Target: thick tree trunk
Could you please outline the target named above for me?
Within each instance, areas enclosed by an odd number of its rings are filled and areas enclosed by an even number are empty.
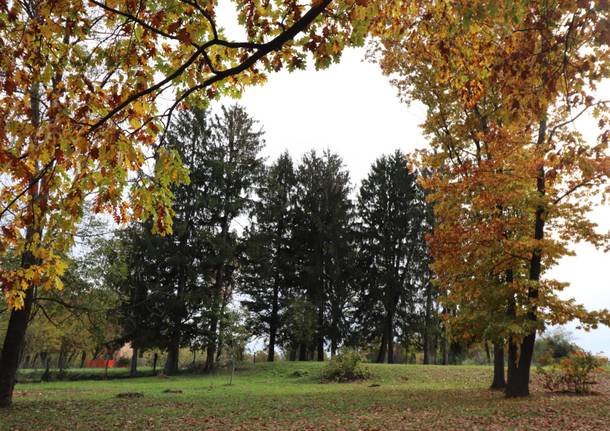
[[[135,344],[132,344],[132,355],[130,363],[130,370],[129,375],[133,377],[137,376],[138,372],[137,370],[138,360],[138,349]]]
[[[502,342],[495,342],[494,345],[494,375],[493,380],[490,388],[496,390],[500,389],[504,389],[506,387],[506,383],[504,369],[504,347]]]
[[[7,407],[11,405],[13,392],[21,353],[25,338],[26,331],[34,297],[34,287],[29,287],[25,292],[24,303],[24,307],[19,310],[12,310],[3,345],[2,354],[0,361],[0,407]],[[29,253],[23,256],[23,263],[22,267],[27,268],[33,263],[33,258]]]
[[[179,358],[179,343],[175,341],[168,349],[168,355],[165,363],[164,370],[164,375],[173,375],[177,374],[178,370]]]
[[[530,371],[536,335],[535,332],[525,337],[520,346],[520,353],[519,347],[512,339],[509,344],[508,367],[508,378],[505,393],[507,397],[524,397],[529,395],[529,387]]]

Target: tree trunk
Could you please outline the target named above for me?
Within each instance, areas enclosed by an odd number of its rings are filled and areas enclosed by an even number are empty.
[[[134,345],[136,344],[132,344],[132,355],[130,363],[130,370],[129,375],[133,377],[137,376],[138,372],[137,370],[138,360],[138,348]]]
[[[423,339],[424,357],[424,364],[431,364],[436,362],[435,352],[432,350],[435,345],[434,340],[433,327],[432,329],[433,321],[432,316],[434,308],[433,299],[433,293],[432,291],[433,287],[432,283],[428,283],[426,289],[426,299],[424,329]]]
[[[225,322],[224,317],[228,300],[229,300],[229,293],[225,291],[222,295],[222,302],[219,313],[219,323],[217,343],[216,362],[217,363],[219,362],[222,354],[224,345],[224,341],[222,336],[224,332],[223,322]]]
[[[300,343],[299,348],[299,361],[307,361],[308,359],[307,351],[307,347],[305,343]]]
[[[331,358],[334,358],[336,355],[338,348],[338,344],[335,338],[333,337],[331,340]]]
[[[511,336],[509,341],[508,376],[506,390],[506,397],[523,397],[529,395],[529,381],[531,364],[536,336],[535,327],[521,342],[520,348]],[[535,283],[528,290],[528,297],[530,304],[527,319],[532,323],[537,321],[535,301],[538,299],[539,293],[537,286],[542,272],[542,249],[535,247],[530,258],[529,280]],[[534,222],[534,240],[540,241],[544,239],[545,217],[545,209],[543,205],[536,207]],[[536,182],[537,193],[542,198],[546,194],[545,173],[545,166],[541,164],[538,168]],[[537,147],[543,144],[546,138],[546,119],[540,120]]]
[[[217,316],[212,316],[210,325],[210,329],[211,337],[208,343],[206,351],[206,362],[204,368],[206,372],[210,372],[214,370],[216,350],[216,338],[218,323]]]
[[[387,331],[384,330],[382,336],[381,342],[376,361],[376,363],[383,363],[385,362],[387,343]]]
[[[448,365],[449,363],[449,352],[450,348],[448,339],[446,335],[444,335],[443,338],[442,343],[443,341],[442,348],[442,352],[443,356],[442,361],[442,365]]]
[[[217,347],[219,317],[221,305],[220,303],[224,281],[224,275],[223,266],[219,265],[216,269],[216,276],[214,286],[214,296],[212,310],[212,315],[210,323],[210,338],[208,342],[205,367],[205,372],[212,372],[215,367],[215,363]]]
[[[29,287],[25,292],[24,303],[24,307],[19,310],[12,310],[3,345],[2,354],[0,361],[0,407],[8,407],[11,405],[14,386],[16,381],[16,375],[18,368],[20,356],[25,338],[26,331],[34,297],[34,287]],[[34,261],[29,253],[23,257],[24,265],[21,265],[26,268]]]
[[[157,364],[158,360],[158,354],[159,353],[155,352],[153,358],[153,375],[156,375]]]
[[[270,321],[269,332],[269,340],[267,360],[269,362],[273,362],[275,357],[275,350],[278,321],[279,303],[278,305],[279,295],[279,285],[277,280],[274,285],[273,298],[272,309]]]
[[[173,375],[177,374],[178,370],[179,352],[179,344],[176,340],[168,349],[168,355],[165,363],[164,370],[164,375]]]
[[[508,368],[508,375],[507,384],[505,392],[507,397],[524,397],[529,395],[529,387],[530,371],[536,335],[535,332],[525,337],[520,346],[520,351],[518,355],[518,346],[512,339],[509,345]]]
[[[503,389],[506,387],[506,383],[504,369],[504,347],[502,342],[495,342],[494,345],[494,374],[493,381],[491,385],[491,389],[497,390],[498,389]]]
[[[41,377],[41,381],[45,381],[45,382],[49,381],[50,377],[50,358],[51,357],[47,356],[45,362],[45,370]]]
[[[81,370],[83,368],[84,368],[85,363],[86,359],[86,351],[82,351],[80,365]]]
[[[431,343],[430,336],[426,328],[424,331],[423,338],[423,364],[431,364],[430,345]]]
[[[324,361],[324,342],[323,327],[324,323],[323,310],[323,304],[320,304],[318,311],[318,317],[317,324],[318,328],[316,340],[317,356],[317,361]]]
[[[388,359],[388,364],[394,364],[394,337],[393,318],[393,314],[389,312],[387,319],[387,333]]]
[[[484,342],[484,346],[486,357],[487,363],[488,365],[491,364],[491,355],[488,341],[486,339]],[[494,354],[495,356],[495,353]]]

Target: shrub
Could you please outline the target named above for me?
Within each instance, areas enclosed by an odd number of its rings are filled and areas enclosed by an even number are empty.
[[[362,362],[362,357],[357,351],[349,350],[338,355],[329,361],[324,370],[322,375],[323,379],[327,381],[344,382],[360,380],[364,380],[370,377],[370,372]]]
[[[588,351],[576,350],[558,364],[547,369],[539,368],[538,371],[542,379],[542,385],[548,390],[552,392],[565,391],[580,394],[589,393],[592,385],[596,383],[594,380],[594,375],[601,370],[602,360]]]

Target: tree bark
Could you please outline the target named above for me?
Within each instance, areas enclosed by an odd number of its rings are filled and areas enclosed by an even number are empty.
[[[170,346],[169,345],[168,351],[168,355],[165,363],[164,370],[164,375],[173,375],[177,374],[178,370],[179,356],[179,344],[177,341]]]
[[[279,306],[278,302],[279,298],[279,283],[276,281],[274,285],[273,296],[272,310],[271,314],[269,330],[269,340],[267,360],[269,362],[273,362],[275,357],[275,350],[278,322],[278,318]]]
[[[138,349],[135,344],[132,344],[132,355],[130,363],[130,370],[129,375],[133,377],[137,376],[138,372],[137,370],[138,360]]]
[[[155,352],[153,358],[153,375],[156,375],[157,364],[158,358],[158,354],[159,353]]]
[[[85,363],[86,359],[86,351],[82,351],[80,365],[81,370],[83,368],[84,368]]]
[[[508,376],[506,389],[505,393],[507,397],[524,397],[529,395],[529,386],[530,372],[536,334],[533,332],[524,338],[520,346],[520,352],[518,352],[519,347],[513,339],[509,345],[508,368]]]
[[[12,403],[12,398],[20,356],[25,338],[26,331],[34,297],[34,287],[29,287],[25,292],[24,303],[24,307],[19,310],[12,310],[3,345],[2,354],[0,361],[0,407],[9,407]],[[34,260],[30,253],[25,252],[22,261],[22,267],[26,268],[33,264]]]
[[[387,360],[389,364],[394,364],[394,337],[393,318],[393,314],[388,312],[387,323],[386,321],[387,329],[387,345],[388,351]]]
[[[504,347],[502,342],[495,342],[494,345],[494,375],[493,380],[491,385],[491,389],[497,390],[498,389],[503,389],[506,387],[506,383],[504,369]]]
[[[382,336],[381,342],[376,361],[376,363],[383,363],[385,362],[387,343],[387,331],[384,330]]]

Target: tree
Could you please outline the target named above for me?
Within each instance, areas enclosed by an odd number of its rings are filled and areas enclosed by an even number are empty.
[[[209,271],[211,281],[211,305],[208,331],[206,369],[210,372],[214,367],[215,356],[219,350],[218,341],[219,322],[230,300],[234,283],[238,257],[241,253],[242,245],[235,230],[237,219],[246,214],[254,206],[253,193],[263,171],[263,161],[259,153],[263,146],[262,131],[258,130],[255,120],[248,116],[244,109],[237,106],[222,109],[222,114],[216,116],[212,124],[212,134],[206,150],[206,161],[204,166],[206,173],[205,191],[199,197],[208,212],[205,222],[208,230],[207,247],[204,258]]]
[[[560,300],[556,294],[566,285],[543,275],[561,257],[570,254],[569,243],[583,239],[597,246],[607,245],[608,236],[595,231],[595,225],[585,217],[597,199],[606,196],[610,159],[608,155],[608,101],[595,99],[594,86],[609,73],[610,61],[608,54],[608,8],[601,2],[521,2],[499,3],[492,9],[477,1],[454,7],[443,2],[420,2],[419,13],[427,19],[382,41],[379,58],[386,72],[400,75],[395,83],[405,96],[420,100],[429,107],[424,129],[432,138],[433,150],[424,154],[421,161],[434,172],[426,185],[432,192],[436,225],[430,240],[435,270],[448,307],[456,311],[449,316],[453,335],[469,338],[488,338],[508,341],[508,374],[506,394],[510,397],[527,395],[532,354],[537,331],[543,331],[546,325],[579,319],[585,327],[594,327],[601,321],[608,322],[607,312],[589,312],[571,300]],[[590,110],[598,117],[600,132],[597,142],[586,142],[573,126],[576,119]]]
[[[262,5],[259,0],[236,0],[240,21],[249,38],[241,43],[226,40],[216,20],[217,3],[209,2],[203,6],[195,1],[128,2],[75,0],[55,2],[36,1],[0,2],[0,45],[3,53],[0,63],[0,166],[3,184],[0,190],[0,251],[21,256],[19,269],[2,268],[0,280],[11,313],[0,365],[0,406],[10,406],[17,365],[36,289],[61,288],[61,276],[67,267],[61,256],[70,248],[86,197],[95,193],[95,211],[113,213],[119,222],[131,218],[151,218],[155,231],[170,232],[172,215],[170,185],[187,179],[176,154],[154,146],[163,119],[167,126],[176,107],[191,104],[200,105],[223,94],[238,95],[245,85],[261,83],[267,72],[285,67],[292,69],[305,67],[305,53],[311,53],[320,68],[337,59],[345,43],[362,43],[365,14],[356,12],[351,1],[315,0],[309,9],[289,0]],[[124,193],[134,173],[150,166],[145,159],[153,153],[155,161],[154,176],[138,175],[129,194]],[[175,93],[175,101],[163,114],[157,114],[156,99],[166,91]],[[363,22],[357,26],[347,25],[353,20]]]
[[[320,156],[312,151],[304,156],[297,172],[297,195],[294,219],[294,242],[298,247],[295,251],[297,256],[298,284],[303,297],[314,307],[316,316],[316,331],[314,340],[310,340],[310,345],[298,348],[315,350],[317,360],[322,361],[324,357],[324,349],[326,338],[330,341],[331,354],[334,356],[347,331],[347,320],[351,295],[351,282],[350,269],[353,263],[354,239],[353,227],[354,219],[353,206],[349,198],[350,189],[349,174],[344,170],[341,158],[327,150]]]
[[[266,335],[268,339],[268,361],[273,361],[279,336],[285,323],[285,313],[295,284],[293,228],[293,216],[296,194],[296,178],[292,160],[286,151],[266,170],[257,189],[258,199],[251,214],[252,224],[246,232],[246,249],[244,262],[240,271],[241,291],[249,296],[242,303],[250,313],[250,327],[254,328],[255,335]]]
[[[359,249],[365,274],[360,296],[362,303],[358,314],[363,317],[380,341],[380,345],[377,362],[394,362],[394,344],[398,328],[403,330],[403,337],[408,338],[407,328],[412,328],[419,319],[418,310],[426,311],[423,294],[430,283],[428,266],[430,261],[424,237],[431,228],[430,214],[423,189],[417,184],[417,174],[408,170],[405,156],[399,150],[389,155],[381,157],[375,161],[368,176],[363,180],[358,197],[359,233]]]

